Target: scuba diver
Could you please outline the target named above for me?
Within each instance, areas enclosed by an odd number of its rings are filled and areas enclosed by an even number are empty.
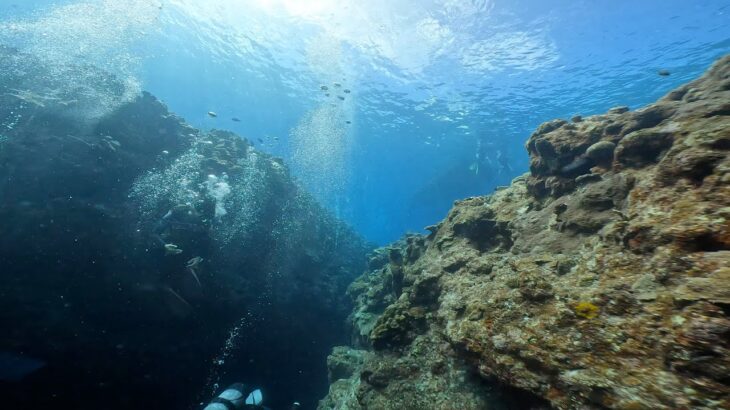
[[[248,409],[253,410],[271,410],[262,405],[263,401],[263,394],[259,388],[251,390],[244,384],[240,383],[234,383],[223,391],[217,396],[213,398],[203,410],[244,410]],[[299,410],[301,406],[298,402],[294,402],[289,408],[289,410]]]
[[[509,161],[511,160],[500,150],[496,151],[497,155],[496,158],[499,165],[499,172],[498,170],[499,175],[510,175],[513,173],[513,169]]]

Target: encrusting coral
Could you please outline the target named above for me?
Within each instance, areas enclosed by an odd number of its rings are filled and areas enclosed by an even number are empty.
[[[350,318],[354,331],[354,346],[347,357],[357,357],[347,372],[333,377],[329,395],[320,402],[319,409],[454,409],[523,408],[715,409],[730,408],[730,133],[730,56],[718,60],[704,76],[667,94],[656,103],[635,111],[619,106],[602,115],[550,121],[540,126],[527,142],[531,172],[491,195],[458,201],[442,223],[429,228],[429,236],[410,236],[373,256],[368,272],[349,288],[356,307]]]
[[[588,319],[592,319],[598,316],[599,312],[599,308],[595,305],[589,302],[579,302],[574,308],[576,315]]]

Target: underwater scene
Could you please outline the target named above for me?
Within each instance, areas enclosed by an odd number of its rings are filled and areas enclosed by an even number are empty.
[[[730,0],[0,0],[0,409],[307,410],[449,410],[730,409]]]

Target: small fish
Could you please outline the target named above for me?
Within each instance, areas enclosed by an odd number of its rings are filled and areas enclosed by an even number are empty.
[[[351,93],[352,92],[348,89],[344,89],[343,92],[347,94]]]
[[[347,125],[348,124],[351,124],[351,121],[347,120],[349,121],[345,121]]]
[[[241,120],[239,118],[235,117],[234,116],[231,120],[234,122],[241,122]]]
[[[209,111],[207,114],[208,116],[212,118],[216,118],[218,116],[217,113],[213,112],[214,111]]]
[[[338,98],[339,99],[344,101],[345,99],[345,97],[341,96],[337,96]]]
[[[661,69],[656,73],[660,76],[669,76],[671,74],[668,70],[664,69]]]
[[[319,88],[323,91],[327,91],[329,88],[325,85],[323,85]]]
[[[257,139],[259,143],[263,143],[264,142],[262,138],[257,138]]]
[[[169,155],[169,151],[165,150],[164,149],[161,153],[164,155]]]
[[[330,97],[330,93],[325,93],[326,98],[327,97]]]
[[[165,250],[165,254],[166,256],[171,255],[175,255],[180,254],[184,251],[181,249],[179,249],[177,245],[170,243],[164,245]]]
[[[338,88],[341,87],[341,84],[336,82],[333,84],[333,86]]]
[[[197,268],[204,260],[205,259],[199,256],[197,256],[187,261],[186,266],[189,268]]]

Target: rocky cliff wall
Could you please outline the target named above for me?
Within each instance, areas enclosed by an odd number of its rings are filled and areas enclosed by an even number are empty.
[[[635,111],[619,106],[602,115],[553,121],[542,124],[526,143],[531,159],[530,172],[491,195],[458,201],[443,222],[431,227],[429,236],[411,236],[373,254],[369,271],[348,289],[356,307],[350,317],[353,329],[353,346],[336,348],[329,359],[331,385],[329,395],[320,402],[319,409],[445,409],[530,408],[711,409],[730,408],[730,155],[730,56],[719,60],[703,77],[673,91],[655,103]]]
[[[366,244],[351,230],[332,217],[295,184],[282,161],[257,150],[249,141],[226,131],[203,132],[188,125],[148,93],[121,105],[95,108],[107,113],[96,119],[84,114],[95,96],[120,97],[118,81],[99,72],[85,84],[67,83],[34,57],[0,47],[0,275],[0,321],[4,329],[0,339],[0,351],[41,360],[47,365],[19,383],[0,383],[4,406],[16,408],[187,408],[212,394],[213,384],[240,381],[260,384],[273,399],[268,405],[283,406],[297,400],[310,405],[326,391],[325,358],[331,346],[346,341],[345,319],[349,310],[344,289],[365,267]]]

